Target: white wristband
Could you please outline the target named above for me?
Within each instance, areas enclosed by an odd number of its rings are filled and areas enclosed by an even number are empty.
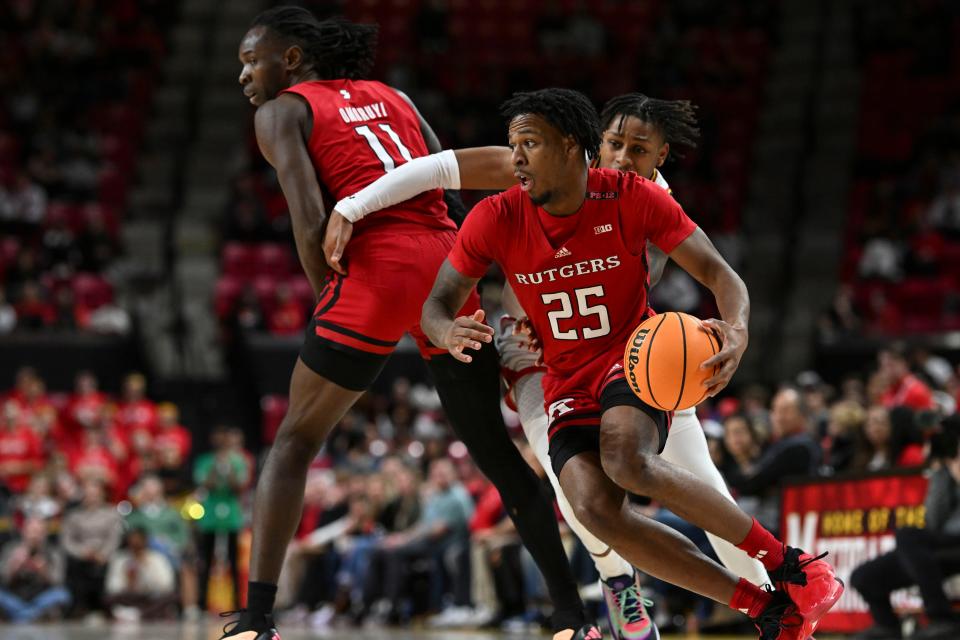
[[[459,167],[454,150],[446,150],[439,153],[413,159],[391,171],[358,192],[339,201],[334,209],[351,222],[356,222],[371,213],[403,202],[421,193],[435,188],[452,189],[460,189],[460,178]]]

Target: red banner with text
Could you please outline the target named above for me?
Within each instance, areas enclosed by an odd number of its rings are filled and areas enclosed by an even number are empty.
[[[866,561],[890,550],[895,546],[894,530],[903,527],[922,527],[924,523],[924,502],[927,486],[927,479],[918,474],[821,480],[784,487],[782,497],[781,533],[787,545],[799,547],[812,554],[829,552],[828,561],[836,567],[838,575],[847,586],[843,596],[822,621],[818,629],[835,632],[854,632],[865,628],[872,623],[865,602],[850,586],[850,575],[854,569]],[[920,606],[920,601],[906,590],[894,594],[894,607],[912,609]]]

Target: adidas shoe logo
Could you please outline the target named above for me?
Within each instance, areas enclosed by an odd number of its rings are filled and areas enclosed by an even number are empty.
[[[556,258],[560,258],[565,257],[572,255],[572,254],[566,247],[562,247],[561,249],[556,252],[554,257]]]

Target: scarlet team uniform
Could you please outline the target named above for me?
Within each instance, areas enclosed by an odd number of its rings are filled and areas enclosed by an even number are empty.
[[[637,406],[653,418],[659,427],[661,449],[666,441],[669,415],[645,404],[628,387],[622,369],[623,350],[631,332],[648,316],[646,246],[647,239],[668,254],[697,228],[676,201],[657,184],[633,174],[604,169],[589,169],[586,198],[579,212],[569,217],[552,216],[539,207],[517,186],[480,202],[466,219],[449,259],[453,267],[467,277],[481,277],[491,262],[497,262],[506,274],[542,345],[546,373],[543,379],[544,400],[548,415],[551,462],[558,476],[564,463],[577,453],[599,450],[599,425],[602,412],[616,405]]]
[[[347,388],[361,391],[370,385],[405,332],[411,333],[424,357],[447,352],[430,344],[419,326],[420,311],[441,264],[454,244],[457,228],[448,215],[441,189],[435,189],[356,222],[345,258],[347,277],[329,271],[300,354],[303,362],[319,374]],[[402,163],[428,154],[415,111],[395,90],[377,81],[336,80],[303,82],[283,91],[301,96],[311,109],[313,124],[308,149],[319,180],[335,201],[350,196]],[[479,307],[479,298],[474,291],[462,313],[471,313]]]

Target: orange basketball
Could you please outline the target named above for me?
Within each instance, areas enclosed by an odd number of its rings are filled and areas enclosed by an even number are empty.
[[[703,400],[707,390],[702,383],[715,374],[718,368],[700,370],[700,364],[718,352],[720,348],[719,341],[712,331],[704,327],[698,318],[684,313],[668,312],[648,318],[631,335],[626,346],[624,357],[624,368],[627,382],[640,399],[651,406],[669,411],[685,409],[694,406]]]

